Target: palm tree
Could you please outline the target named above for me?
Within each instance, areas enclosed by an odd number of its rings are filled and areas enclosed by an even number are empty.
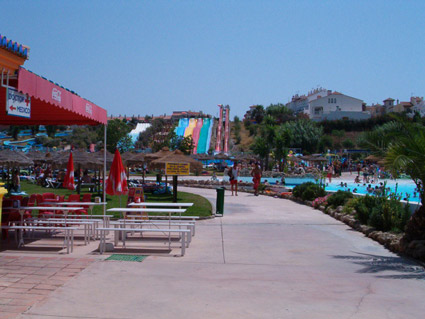
[[[413,214],[406,227],[404,236],[402,242],[403,246],[407,249],[409,243],[414,240],[425,240],[425,191],[424,187],[425,179],[425,128],[422,124],[411,122],[405,119],[396,118],[396,121],[387,123],[364,135],[362,141],[363,145],[368,145],[376,155],[384,155],[385,165],[395,177],[402,173],[407,173],[415,183],[420,196],[422,206]]]

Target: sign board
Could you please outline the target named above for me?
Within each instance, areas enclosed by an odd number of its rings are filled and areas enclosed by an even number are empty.
[[[166,164],[165,175],[189,175],[190,168],[190,164],[188,163],[175,163],[167,162]]]
[[[8,88],[6,96],[6,109],[7,115],[17,116],[21,117],[30,118],[31,116],[31,99],[27,95],[23,94],[12,88]]]

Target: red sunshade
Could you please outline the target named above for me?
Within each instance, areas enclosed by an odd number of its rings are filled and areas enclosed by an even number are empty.
[[[63,183],[63,187],[71,190],[75,190],[74,176],[74,172],[73,155],[71,151],[69,157],[69,158],[67,166],[67,170]]]
[[[4,115],[6,113],[0,112],[0,124],[5,125],[35,125],[39,124],[50,125],[95,125],[107,123],[107,112],[98,106],[43,78],[25,69],[19,68],[18,77],[17,90],[25,94],[28,94],[31,98],[31,118],[26,118]],[[0,87],[0,109],[5,110],[6,88]]]
[[[108,179],[106,182],[106,193],[110,195],[122,195],[128,193],[127,178],[125,171],[119,151],[118,152],[118,148],[115,152],[114,158],[111,167]]]

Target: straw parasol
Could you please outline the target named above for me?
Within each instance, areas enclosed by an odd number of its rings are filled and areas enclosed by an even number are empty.
[[[103,162],[91,153],[88,153],[84,151],[75,150],[74,149],[73,154],[74,165],[78,165],[88,169],[98,169],[98,168],[103,166]],[[69,153],[71,152],[63,152],[55,158],[53,158],[54,163],[62,167],[64,167],[68,164],[69,158]]]
[[[228,155],[221,153],[216,155],[215,154],[214,158],[217,159],[227,160],[230,159]]]
[[[202,169],[202,163],[194,159],[187,155],[184,155],[181,151],[177,150],[173,151],[175,152],[169,152],[172,153],[168,155],[158,159],[152,161],[151,163],[151,167],[156,168],[163,168],[165,167],[165,163],[169,162],[176,163],[189,163],[190,165],[190,171],[193,172],[198,170],[198,171]]]
[[[123,159],[124,163],[125,161],[127,165],[135,165],[144,164],[146,161],[146,157],[144,153],[131,153],[131,157],[127,155],[127,158]],[[126,153],[123,155],[128,154]]]
[[[322,156],[312,156],[310,159],[310,161],[313,161],[324,162],[328,161],[328,159]]]
[[[44,163],[46,160],[46,153],[37,151],[30,151],[25,155],[29,158],[32,159],[34,163],[39,164]]]
[[[377,162],[382,160],[383,159],[379,157],[374,155],[370,155],[366,157],[365,160],[372,162]]]
[[[166,163],[182,163],[186,164],[186,163],[190,164],[190,171],[198,171],[202,170],[202,163],[194,159],[189,156],[185,155],[180,151],[176,150],[169,155],[155,160],[150,163],[153,168],[165,168]],[[177,177],[175,174],[173,177],[173,201],[177,203]]]
[[[34,164],[33,160],[32,160],[26,156],[23,152],[14,151],[12,150],[7,149],[5,150],[1,150],[0,153],[0,163],[1,165],[10,166],[30,166]]]
[[[107,151],[106,152],[106,160],[107,168],[109,168],[111,167],[114,156],[111,152]],[[97,152],[91,153],[89,154],[93,156],[99,160],[103,163],[104,159],[104,150],[102,150]]]
[[[170,151],[168,147],[163,147],[161,150],[155,153],[146,154],[145,157],[145,159],[148,161],[152,161],[161,158],[165,156],[170,155],[174,152]]]

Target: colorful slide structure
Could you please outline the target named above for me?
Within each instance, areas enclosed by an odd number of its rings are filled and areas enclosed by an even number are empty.
[[[203,124],[203,119],[199,118],[201,119],[198,119],[195,127],[193,130],[192,139],[193,137],[194,144],[194,148],[193,152],[196,153],[197,148],[199,140],[200,132],[202,128]]]
[[[186,129],[189,124],[189,119],[187,118],[183,118],[179,120],[179,125],[176,127],[175,132],[177,136],[183,136],[185,135],[185,131]]]
[[[187,118],[183,118],[179,120],[179,123],[175,130],[176,135],[184,137],[192,136],[193,141],[195,145],[194,150],[194,154],[204,154],[208,153],[209,148],[210,144],[212,130],[211,119],[207,118],[203,119]]]
[[[205,120],[204,118],[202,129],[201,127],[199,139],[197,145],[197,154],[205,154],[208,152],[209,148],[209,142],[211,134],[211,130],[210,128],[212,127],[211,123],[211,119],[207,118]]]
[[[189,124],[185,130],[184,137],[192,136],[193,139],[193,131],[196,125],[197,120],[193,118],[192,118],[190,119],[189,120]]]

